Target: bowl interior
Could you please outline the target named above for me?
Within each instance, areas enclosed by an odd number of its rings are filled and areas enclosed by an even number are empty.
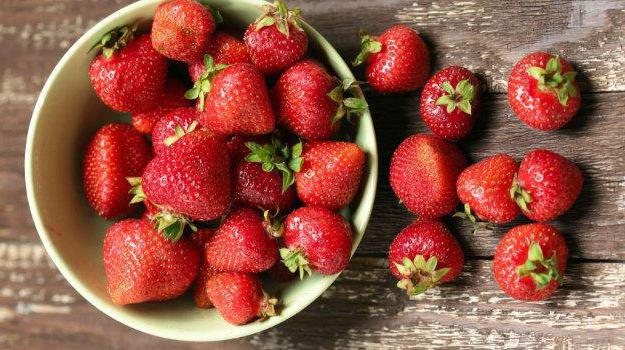
[[[111,223],[101,219],[87,205],[82,192],[80,172],[82,153],[90,135],[102,125],[115,120],[127,120],[128,116],[117,114],[107,109],[96,97],[89,83],[87,72],[93,54],[87,54],[90,45],[109,29],[119,25],[151,18],[160,0],[144,0],[123,8],[100,22],[77,41],[60,61],[45,84],[35,108],[29,130],[26,149],[26,184],[29,202],[36,227],[48,253],[61,272],[74,288],[93,305],[111,317],[131,327],[150,334],[171,339],[195,341],[209,341],[229,339],[256,333],[284,321],[314,301],[338,276],[313,275],[300,282],[280,286],[278,291],[284,305],[279,316],[264,321],[236,327],[228,324],[213,310],[202,310],[194,307],[192,298],[186,297],[163,303],[149,303],[122,307],[111,304],[105,289],[104,271],[101,259],[101,249],[104,232]],[[377,177],[377,150],[371,117],[367,111],[357,124],[355,141],[368,153],[368,169],[364,177],[360,196],[347,213],[353,223],[356,237],[352,253],[360,242],[367,224],[374,200]],[[263,2],[255,0],[212,0],[211,4],[220,10],[228,22],[243,29],[260,14]],[[304,25],[316,56],[322,60],[341,78],[352,77],[349,68],[334,49],[311,27]]]

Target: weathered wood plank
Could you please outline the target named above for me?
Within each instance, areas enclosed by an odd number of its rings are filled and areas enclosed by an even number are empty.
[[[489,260],[468,260],[462,275],[456,282],[431,291],[416,300],[410,300],[397,289],[382,259],[356,258],[334,285],[318,301],[280,327],[237,341],[214,344],[215,348],[240,349],[298,349],[335,348],[355,349],[370,346],[387,349],[424,346],[438,348],[482,346],[487,340],[493,347],[598,348],[625,343],[625,299],[620,288],[625,282],[625,265],[612,263],[572,263],[564,286],[548,302],[524,303],[512,301],[500,292],[491,277]],[[61,346],[65,349],[150,348],[187,349],[213,348],[209,345],[178,343],[154,338],[129,329],[99,313],[72,290],[49,262],[39,244],[0,244],[0,348],[39,349]]]

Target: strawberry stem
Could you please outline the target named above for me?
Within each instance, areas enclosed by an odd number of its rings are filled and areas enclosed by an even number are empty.
[[[409,296],[415,296],[423,293],[429,289],[440,284],[442,278],[452,269],[446,268],[436,269],[439,260],[434,256],[432,256],[426,261],[423,255],[417,255],[412,261],[409,257],[404,257],[401,264],[395,262],[395,265],[404,278],[397,282],[397,287],[406,290]]]
[[[289,38],[290,32],[289,24],[298,30],[303,31],[299,23],[301,19],[301,10],[297,7],[292,10],[289,10],[283,1],[276,1],[271,5],[265,6],[265,13],[255,21],[255,30],[259,30],[264,27],[275,25],[279,32]]]
[[[571,72],[562,73],[562,67],[559,55],[556,55],[547,61],[545,68],[534,66],[528,68],[527,73],[532,77],[538,81],[538,86],[541,91],[550,91],[555,93],[561,105],[566,106],[570,97],[576,97],[578,94],[577,90],[574,84],[577,73],[573,71]]]
[[[197,121],[193,121],[192,123],[185,128],[179,125],[175,125],[174,132],[175,134],[164,139],[163,143],[167,146],[170,146],[177,141],[183,136],[194,131],[197,127],[198,124]]]
[[[136,22],[135,24],[115,27],[101,37],[100,40],[93,44],[88,51],[89,53],[93,50],[101,50],[104,57],[108,59],[111,58],[114,53],[128,44],[133,38],[138,26]]]
[[[382,49],[382,44],[378,41],[377,37],[369,35],[362,28],[359,32],[361,44],[361,50],[354,60],[352,62],[352,66],[357,66],[362,64],[367,61],[371,54],[380,52]]]
[[[287,248],[281,248],[279,251],[282,261],[292,274],[299,270],[300,280],[304,278],[305,274],[311,275],[312,271],[306,258],[304,257],[303,253],[297,250],[291,250]]]
[[[440,96],[436,101],[436,105],[446,106],[446,112],[449,113],[453,112],[457,108],[458,108],[465,113],[470,115],[472,114],[471,103],[475,97],[475,87],[466,79],[459,81],[455,88],[448,81],[442,82],[441,87],[446,93]]]
[[[529,276],[534,282],[537,290],[541,289],[547,286],[552,280],[556,280],[560,284],[564,281],[557,267],[557,260],[555,252],[550,258],[546,259],[544,257],[542,249],[539,243],[533,240],[528,249],[528,257],[524,264],[517,267],[517,275],[520,277],[525,277]],[[536,272],[539,268],[547,271],[541,272]]]
[[[332,121],[333,124],[339,121],[345,116],[347,116],[348,120],[354,115],[360,116],[366,110],[368,106],[364,98],[354,97],[358,95],[358,89],[359,83],[352,78],[347,78],[342,81],[332,90],[326,95],[339,105],[336,113]],[[349,94],[349,97],[345,98],[344,94]]]
[[[263,289],[263,296],[260,303],[259,314],[259,321],[263,321],[267,319],[272,316],[278,315],[277,308],[279,304],[279,299],[274,297],[269,296]]]
[[[530,212],[527,205],[532,202],[532,198],[529,192],[522,188],[518,180],[518,175],[515,175],[512,183],[512,187],[510,189],[510,196],[517,204],[522,210],[524,212]]]
[[[199,102],[197,106],[198,110],[203,111],[204,109],[205,96],[210,92],[212,87],[211,80],[222,70],[223,70],[229,66],[225,64],[219,64],[215,65],[213,57],[208,54],[204,56],[204,71],[198,80],[194,84],[192,88],[185,92],[184,97],[191,100],[199,99]]]
[[[282,174],[282,192],[284,193],[295,181],[294,173],[300,172],[304,160],[301,156],[303,147],[301,141],[290,147],[275,137],[272,137],[271,143],[268,143],[262,146],[254,142],[249,142],[245,143],[246,147],[251,151],[245,159],[247,162],[260,163],[263,170],[267,172],[271,172],[278,169]]]
[[[487,222],[482,221],[478,220],[472,212],[469,204],[465,203],[463,207],[464,211],[455,213],[451,216],[459,218],[469,221],[473,227],[472,233],[476,234],[475,233],[480,230],[485,229],[491,228]]]

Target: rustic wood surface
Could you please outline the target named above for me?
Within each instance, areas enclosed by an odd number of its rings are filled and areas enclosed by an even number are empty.
[[[391,192],[385,173],[393,150],[405,136],[425,129],[418,115],[418,95],[388,96],[368,95],[377,132],[381,161],[377,201],[367,234],[349,268],[321,298],[294,318],[271,330],[239,340],[214,344],[198,344],[173,342],[145,335],[113,321],[92,307],[69,286],[48,259],[38,239],[28,211],[23,178],[23,151],[30,114],[40,89],[50,71],[74,40],[101,18],[132,1],[6,0],[0,2],[0,211],[0,349],[188,349],[401,348],[418,347],[445,348],[625,348],[625,163],[622,156],[625,150],[625,50],[625,1],[613,0],[591,1],[471,1],[373,0],[289,1],[302,7],[307,21],[318,29],[349,60],[358,49],[357,28],[364,27],[375,34],[400,21],[420,31],[432,49],[436,68],[458,63],[479,72],[489,89],[473,137],[461,145],[469,158],[476,160],[497,152],[509,152],[518,158],[534,147],[545,147],[559,152],[577,162],[587,178],[583,194],[573,209],[554,224],[565,233],[573,255],[565,285],[546,303],[519,303],[504,297],[491,278],[489,260],[499,237],[508,227],[471,234],[468,227],[453,222],[469,260],[461,278],[416,300],[408,300],[396,288],[384,265],[385,252],[394,235],[413,219],[397,202]],[[526,53],[540,49],[558,51],[580,70],[583,84],[583,109],[569,126],[555,133],[539,133],[520,124],[511,112],[505,98],[505,81],[512,64]]]

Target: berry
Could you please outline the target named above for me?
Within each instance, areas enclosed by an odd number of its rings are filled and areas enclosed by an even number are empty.
[[[568,62],[556,55],[552,55],[544,52],[536,52],[528,55],[516,63],[509,76],[507,93],[510,106],[520,120],[531,127],[546,131],[556,130],[567,124],[579,109],[581,101],[579,87],[575,79],[576,73]]]
[[[409,295],[413,296],[422,293],[438,284],[451,281],[460,274],[464,263],[464,255],[458,243],[445,225],[441,221],[417,220],[401,231],[394,239],[389,249],[388,262],[391,272],[400,281],[396,284],[400,289],[405,289]]]
[[[147,141],[129,125],[123,124],[106,124],[95,133],[86,149],[83,160],[83,183],[85,195],[90,206],[102,217],[110,219],[130,214],[133,208],[129,206],[132,196],[129,192],[131,187],[125,178],[139,176],[152,157]]]
[[[453,212],[458,201],[456,193],[456,181],[459,174],[466,167],[466,162],[460,150],[452,144],[439,137],[425,134],[416,134],[403,141],[395,151],[392,157],[389,176],[392,189],[406,207],[413,213],[423,218],[438,218]]]
[[[147,134],[151,133],[155,124],[166,114],[173,109],[183,107],[187,107],[192,105],[190,101],[184,97],[184,95],[187,89],[181,81],[176,79],[168,79],[160,101],[156,108],[145,112],[132,114],[131,119],[132,124],[139,132]]]
[[[231,164],[235,170],[238,166],[239,162],[246,158],[250,153],[250,149],[246,145],[246,143],[251,142],[262,145],[266,144],[268,140],[266,136],[262,135],[234,135],[228,140],[227,145],[231,160]]]
[[[361,33],[361,44],[362,50],[353,62],[355,66],[366,62],[366,75],[372,89],[382,93],[397,93],[413,91],[422,86],[427,79],[430,69],[430,57],[428,48],[419,35],[412,29],[404,25],[395,25],[378,37],[371,36]]]
[[[451,66],[438,72],[428,80],[421,94],[420,113],[425,123],[434,134],[447,139],[456,140],[461,139],[469,133],[473,125],[479,102],[481,90],[478,79],[467,69],[461,67]]]
[[[229,65],[239,63],[251,63],[250,59],[245,46],[243,42],[236,38],[222,31],[217,31],[212,37],[208,49],[206,53],[213,57],[215,64],[224,64]],[[189,75],[193,82],[197,81],[205,70],[205,67],[203,57],[202,57],[188,63],[188,69]]]
[[[549,225],[540,223],[534,223],[515,227],[506,233],[497,246],[493,259],[493,274],[503,292],[514,299],[526,301],[534,301],[543,300],[552,295],[561,283],[566,269],[568,254],[568,248],[562,236],[556,229]]]
[[[168,113],[156,123],[152,131],[152,141],[154,152],[157,155],[161,154],[170,146],[186,134],[194,131],[197,127],[197,116],[198,112],[196,108],[192,107],[185,107],[172,110]]]
[[[284,192],[282,189],[282,177],[280,172],[275,170],[267,172],[263,170],[261,164],[242,161],[238,166],[235,174],[234,187],[234,198],[235,202],[252,207],[259,207],[265,210],[285,212],[292,206],[295,200],[295,193],[292,187],[288,187]]]

